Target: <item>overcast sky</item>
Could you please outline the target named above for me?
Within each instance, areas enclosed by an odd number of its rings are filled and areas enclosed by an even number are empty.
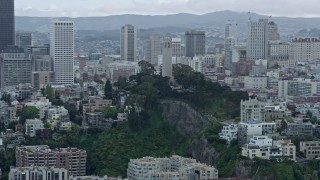
[[[241,12],[254,12],[266,15],[296,17],[320,17],[320,12],[319,8],[320,2],[319,0],[15,0],[16,14],[18,16],[48,16],[52,17],[61,16],[79,17],[90,16],[101,16],[125,14],[136,14],[157,15],[181,13],[181,12],[199,14],[217,11],[229,10]]]

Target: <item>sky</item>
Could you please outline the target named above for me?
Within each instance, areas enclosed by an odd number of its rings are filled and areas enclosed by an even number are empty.
[[[29,16],[52,17],[78,17],[101,16],[129,14],[160,15],[182,13],[204,14],[210,12],[229,10],[240,12],[253,12],[266,15],[294,17],[320,17],[319,5],[320,1],[318,0],[15,0],[16,16]]]

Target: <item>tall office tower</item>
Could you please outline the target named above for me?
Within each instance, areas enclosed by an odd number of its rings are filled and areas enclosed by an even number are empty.
[[[271,41],[279,41],[280,39],[280,35],[278,31],[278,27],[276,23],[272,21],[271,20],[268,24],[268,40]]]
[[[162,69],[162,76],[164,77],[168,77],[172,78],[172,38],[170,37],[165,37],[163,43],[163,50],[162,54],[163,58]]]
[[[183,47],[181,38],[172,38],[172,57],[176,57],[176,58],[180,57],[185,56],[184,48]]]
[[[56,78],[55,79],[57,84],[73,84],[74,82],[74,26],[74,22],[70,21],[54,21],[51,26],[50,43],[50,51],[51,55],[53,58],[54,70]]]
[[[247,59],[252,60],[263,59],[267,59],[268,53],[268,39],[269,41],[268,32],[268,19],[260,19],[256,22],[250,20],[249,18],[248,25],[247,44]]]
[[[159,37],[155,36],[151,36],[150,38],[145,41],[145,45],[144,49],[145,59],[146,61],[152,63],[150,64],[157,65],[158,63],[158,56],[162,54],[162,39]]]
[[[128,61],[136,61],[137,57],[137,30],[133,25],[129,24],[127,24],[121,28],[121,37],[120,35],[121,45],[120,52],[121,56],[121,60]]]
[[[185,39],[186,53],[186,57],[190,57],[192,58],[195,56],[201,55],[205,55],[206,50],[205,43],[205,32],[203,31],[197,31],[191,30],[193,31],[187,31],[185,34]]]
[[[15,45],[22,48],[26,48],[31,46],[32,44],[32,34],[30,33],[17,32],[15,38]]]
[[[0,55],[0,81],[1,79],[0,87],[2,88],[8,86],[15,86],[21,84],[27,83],[31,83],[31,79],[32,63],[31,56],[26,54],[24,51],[24,49],[13,46],[14,47],[7,47],[3,49],[1,54]]]
[[[15,35],[15,26],[14,7],[14,0],[0,0],[0,50],[6,47],[7,46],[13,46],[15,42],[14,43]]]
[[[233,50],[237,44],[237,24],[234,22],[228,22],[225,26],[225,54],[224,67],[229,70],[232,70],[232,54]]]

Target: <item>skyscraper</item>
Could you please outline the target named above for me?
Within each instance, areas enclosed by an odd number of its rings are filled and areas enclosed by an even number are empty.
[[[206,48],[205,47],[205,32],[203,31],[197,31],[191,30],[193,31],[187,31],[185,34],[186,53],[186,57],[190,57],[193,58],[194,56],[201,55],[205,55]]]
[[[250,19],[249,18],[248,24],[247,45],[247,59],[251,60],[262,59],[267,59],[268,57],[268,45],[269,41],[280,40],[280,36],[278,32],[278,28],[276,23],[272,22],[268,22],[268,19],[259,19],[259,20],[255,22]]]
[[[14,45],[15,33],[15,27],[14,8],[14,0],[0,0],[0,49],[2,49],[7,46],[11,46]]]
[[[152,63],[150,64],[157,65],[158,63],[158,56],[162,54],[162,39],[156,36],[151,36],[150,38],[145,41],[145,45],[144,49],[145,59],[146,61]]]
[[[234,22],[228,22],[225,27],[225,54],[224,67],[229,70],[233,69],[232,68],[232,54],[233,50],[237,43],[237,24]]]
[[[181,38],[172,38],[172,57],[176,57],[176,58],[180,57],[185,56],[185,51],[184,53],[185,49],[183,47],[182,43]]]
[[[55,21],[51,24],[50,45],[50,51],[51,55],[53,58],[54,70],[56,78],[55,79],[57,84],[73,84],[74,82],[74,70],[73,72],[74,66],[74,22],[70,21]]]
[[[121,56],[121,60],[128,61],[136,61],[137,45],[137,32],[136,28],[132,25],[131,24],[127,24],[121,28],[121,33],[120,37],[121,43],[121,47],[120,52]]]
[[[15,45],[20,47],[22,48],[26,48],[31,46],[32,44],[32,35],[31,33],[17,32],[15,36]]]
[[[168,77],[172,78],[172,38],[170,37],[165,37],[163,43],[163,48],[162,52],[163,57],[162,72],[162,76],[164,77]]]

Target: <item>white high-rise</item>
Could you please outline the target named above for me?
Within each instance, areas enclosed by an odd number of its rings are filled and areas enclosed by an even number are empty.
[[[163,57],[162,72],[162,76],[165,77],[172,77],[172,38],[170,37],[165,37],[163,43],[163,51],[162,49]]]
[[[260,19],[256,22],[255,22],[250,19],[248,22],[248,26],[247,45],[247,59],[251,60],[262,59],[267,59],[268,51],[268,19]]]
[[[74,22],[72,21],[55,21],[51,23],[50,46],[51,55],[53,58],[54,65],[55,79],[56,83],[61,84],[73,84],[74,82]]]
[[[225,54],[224,67],[229,70],[233,69],[232,68],[232,54],[233,50],[237,43],[237,24],[234,22],[228,22],[225,27]]]
[[[136,61],[137,57],[136,55],[137,51],[137,30],[133,25],[129,24],[127,24],[121,28],[121,36],[120,34],[121,47],[120,52],[121,56],[121,60],[128,61]]]

